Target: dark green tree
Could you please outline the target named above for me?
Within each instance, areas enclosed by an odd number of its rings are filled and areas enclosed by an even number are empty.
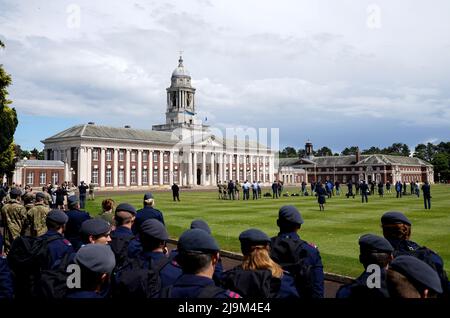
[[[350,146],[352,147],[347,147],[340,153],[343,155],[355,155],[359,148],[356,146]]]
[[[316,155],[319,156],[333,156],[333,154],[330,148],[329,148],[325,146],[317,150]]]
[[[17,115],[15,109],[8,106],[12,103],[8,98],[8,93],[7,88],[11,83],[11,76],[3,69],[3,65],[0,63],[0,157],[3,161],[0,167],[0,175],[9,174],[14,168],[14,152],[13,139],[16,128],[18,124]],[[4,44],[0,40],[0,48],[5,48]]]
[[[377,147],[375,147],[373,146],[368,149],[363,150],[361,153],[365,155],[374,154],[379,154],[383,152]]]
[[[288,158],[297,157],[297,150],[296,152],[295,148],[291,147],[287,146],[289,147],[285,147],[280,153],[280,157],[283,158]]]

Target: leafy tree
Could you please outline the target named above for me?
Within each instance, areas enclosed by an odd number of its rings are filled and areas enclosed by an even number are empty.
[[[316,155],[319,156],[333,156],[333,154],[330,148],[329,148],[325,146],[317,150]]]
[[[352,147],[347,147],[340,153],[343,155],[355,155],[357,152],[359,148],[355,146],[350,146]]]
[[[300,158],[304,158],[306,156],[306,152],[305,149],[299,149],[297,152],[298,157]]]
[[[410,155],[410,151],[408,145],[401,143],[394,143],[389,147],[385,148],[381,151],[383,154],[394,155],[404,156],[408,156]]]
[[[43,151],[40,151],[35,148],[34,149],[30,151],[31,156],[32,156],[39,160],[43,160],[44,159],[44,155]]]
[[[423,160],[427,160],[427,155],[426,157],[427,151],[427,146],[424,144],[418,144],[415,148],[413,156],[419,158]]]
[[[280,153],[280,157],[285,158],[297,157],[297,150],[296,152],[295,148],[291,147],[287,146],[289,147],[285,147]]]
[[[383,152],[377,147],[372,146],[371,148],[363,150],[363,151],[360,153],[365,155],[374,154],[379,154]]]
[[[2,63],[0,65],[0,151],[1,165],[0,176],[5,173],[9,174],[10,171],[14,170],[14,152],[13,137],[18,124],[17,115],[15,109],[8,106],[12,103],[8,98],[8,93],[7,88],[11,83],[11,76],[4,71]],[[0,40],[0,48],[4,48],[4,44]]]

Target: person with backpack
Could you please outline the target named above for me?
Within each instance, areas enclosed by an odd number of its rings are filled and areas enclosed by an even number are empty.
[[[395,211],[390,211],[383,214],[381,221],[383,233],[383,236],[390,242],[394,249],[394,258],[395,258],[401,255],[408,255],[413,256],[423,261],[432,267],[436,271],[440,278],[444,297],[449,297],[450,292],[450,284],[444,269],[444,263],[441,257],[435,252],[425,246],[421,246],[415,242],[410,240],[412,223],[403,213]]]
[[[143,201],[143,208],[137,211],[136,218],[132,228],[133,233],[136,234],[139,232],[141,224],[148,219],[155,218],[163,224],[165,225],[163,215],[158,209],[154,208],[155,204],[155,200],[152,193],[148,192],[149,193],[145,193]]]
[[[82,243],[80,236],[80,228],[84,221],[91,219],[89,213],[80,210],[80,205],[78,200],[76,196],[70,196],[68,199],[68,205],[69,211],[67,211],[68,221],[66,227],[65,235],[72,245],[75,251],[79,249]]]
[[[76,254],[74,259],[74,263],[79,266],[80,272],[80,288],[70,289],[65,298],[81,298],[85,299],[96,298],[104,298],[108,294],[103,293],[104,286],[109,284],[111,274],[116,264],[114,255],[109,246],[98,244],[89,244],[80,248]]]
[[[391,244],[384,238],[371,234],[367,234],[360,237],[359,241],[360,251],[359,259],[365,269],[363,273],[352,283],[341,286],[336,294],[336,298],[348,298],[369,299],[388,298],[389,296],[386,285],[386,271],[393,258],[392,254],[394,250]],[[376,265],[380,269],[379,286],[375,286],[376,288],[368,286],[368,281],[372,282],[371,275],[375,273],[370,266]]]
[[[181,269],[176,262],[170,260],[167,256],[167,251],[166,242],[168,238],[168,234],[163,224],[159,221],[155,219],[148,219],[142,225],[139,234],[139,241],[133,240],[130,245],[137,242],[141,247],[141,252],[135,257],[130,257],[121,268],[116,271],[113,284],[114,293],[114,297],[123,298],[148,298],[153,297],[158,294],[163,287],[173,284],[182,273]]]
[[[294,206],[288,205],[280,208],[277,223],[280,230],[277,236],[271,238],[271,258],[285,269],[293,274],[296,282],[297,289],[301,298],[323,298],[324,292],[324,275],[322,262],[318,247],[301,239],[297,232],[299,231],[304,221],[299,211]]]
[[[130,241],[135,237],[131,229],[136,217],[136,209],[131,205],[127,203],[120,203],[117,207],[115,211],[114,221],[116,226],[115,230],[111,232],[111,243],[110,241],[111,248],[116,258],[116,267],[120,268],[128,257],[128,252]]]
[[[177,246],[179,252],[177,259],[183,270],[182,274],[173,285],[168,286],[162,289],[159,298],[241,298],[239,294],[216,286],[212,278],[215,268],[215,266],[219,259],[219,246],[213,237],[204,230],[198,228],[196,229],[190,229],[184,232],[179,239]]]
[[[4,253],[8,254],[12,243],[16,238],[23,234],[22,232],[26,219],[27,210],[21,203],[21,197],[22,191],[18,188],[12,188],[9,194],[10,198],[5,204],[2,208],[1,213],[1,222],[0,227],[3,227],[4,245]]]
[[[241,243],[241,250],[244,256],[242,264],[228,271],[224,272],[223,277],[223,287],[235,291],[244,297],[257,298],[299,298],[294,279],[290,274],[282,269],[282,267],[271,259],[269,254],[270,250],[270,238],[263,232],[257,229],[249,229],[239,234],[239,239]]]
[[[443,291],[439,275],[426,263],[413,256],[403,255],[395,258],[391,263],[387,272],[387,287],[391,298],[437,298]]]
[[[44,204],[45,194],[41,192],[37,192],[35,196],[35,202],[34,206],[27,213],[27,224],[29,228],[29,232],[30,236],[37,237],[43,235],[47,230],[45,222],[47,214],[50,210],[49,207]]]

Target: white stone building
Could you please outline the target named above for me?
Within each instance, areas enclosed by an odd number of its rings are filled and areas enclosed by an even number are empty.
[[[71,127],[42,141],[46,160],[61,160],[65,166],[65,181],[71,181],[78,185],[81,181],[96,183],[98,187],[106,189],[110,188],[168,186],[174,183],[184,186],[215,186],[218,181],[231,180],[241,180],[260,181],[264,184],[270,184],[274,176],[275,151],[257,142],[234,138],[228,139],[213,133],[211,129],[198,120],[196,113],[195,89],[191,84],[191,78],[180,57],[178,67],[172,72],[171,85],[167,90],[166,124],[152,126],[152,130],[134,129],[128,126],[122,128],[99,126],[92,122]]]

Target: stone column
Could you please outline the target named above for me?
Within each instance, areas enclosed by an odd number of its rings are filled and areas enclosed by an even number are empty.
[[[274,179],[274,164],[273,157],[271,156],[268,157],[269,165],[269,177],[271,180]]]
[[[174,181],[173,175],[174,173],[174,168],[173,155],[173,151],[170,151],[169,154],[169,181],[170,185],[172,185]]]
[[[137,154],[137,184],[138,186],[142,186],[142,150],[140,149]]]
[[[104,148],[102,147],[100,151],[100,176],[99,174],[100,182],[100,187],[105,187],[106,168],[106,148]]]
[[[159,182],[160,186],[164,184],[163,176],[164,172],[164,151],[162,150],[160,150],[159,155]]]
[[[114,150],[114,157],[113,159],[114,163],[113,180],[114,187],[117,187],[118,185],[118,172],[119,168],[118,161],[118,150],[116,147]]]
[[[247,162],[246,164],[247,158],[247,156],[244,152],[243,161],[243,172],[244,170],[243,176],[244,180],[241,181],[243,181],[247,180]]]
[[[249,159],[250,173],[250,180],[248,181],[253,182],[253,166],[254,168],[253,161],[253,156],[251,155],[249,155]]]
[[[257,165],[256,167],[257,171],[257,181],[261,181],[260,178],[260,157],[258,156],[256,157]]]
[[[233,155],[231,154],[227,155],[229,156],[229,160],[228,165],[229,167],[228,180],[232,180],[233,178],[233,172],[232,168],[233,162]]]
[[[213,186],[216,184],[215,169],[215,153],[211,153],[210,156],[211,167],[210,172],[211,170],[210,181],[210,185]]]
[[[89,184],[91,182],[92,168],[92,148],[90,147],[88,148],[87,149],[87,156],[86,169],[87,175],[86,173],[86,178],[85,182]]]
[[[194,180],[193,184],[196,186],[198,182],[197,179],[197,152],[194,151],[193,154],[193,180]]]
[[[240,155],[238,154],[236,154],[236,180],[240,180],[241,182],[240,177]]]
[[[189,151],[188,154],[188,166],[187,177],[188,185],[192,186],[193,184],[193,177],[192,170],[193,172],[192,155],[193,155],[192,152]]]
[[[152,186],[153,184],[153,174],[154,170],[153,155],[153,151],[149,150],[148,163],[149,163],[148,168],[148,176],[149,186]]]
[[[202,153],[202,166],[201,181],[201,185],[204,186],[205,186],[206,180],[206,153],[204,150]]]
[[[266,156],[263,156],[263,178],[262,182],[265,183],[266,183]]]
[[[223,181],[223,177],[222,160],[222,154],[220,153],[217,154],[218,169],[219,181],[221,182]]]
[[[130,185],[131,172],[130,157],[130,149],[126,149],[126,156],[125,175],[126,181],[125,179],[125,184],[128,188]]]

